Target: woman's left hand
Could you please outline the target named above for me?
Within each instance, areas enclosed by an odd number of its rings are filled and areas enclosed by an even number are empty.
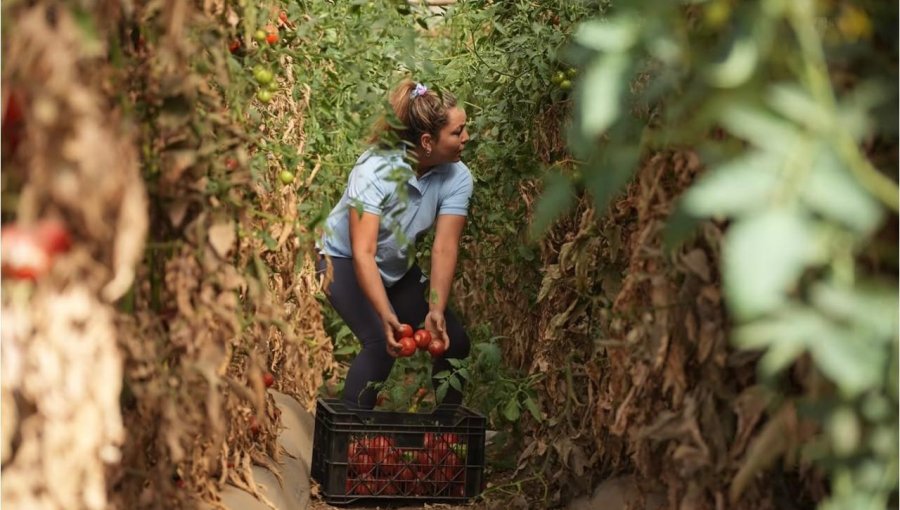
[[[449,337],[446,331],[446,322],[443,312],[432,310],[427,314],[425,321],[425,329],[431,333],[433,338],[438,339],[444,342],[445,350],[449,350],[450,342]]]

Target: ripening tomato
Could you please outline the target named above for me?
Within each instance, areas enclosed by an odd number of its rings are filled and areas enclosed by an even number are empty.
[[[431,341],[428,345],[428,350],[432,357],[437,358],[442,357],[446,350],[446,345],[441,341],[436,339]]]
[[[255,31],[253,38],[258,42],[263,42],[266,40],[267,34],[264,30],[260,29],[259,29]]]
[[[281,12],[280,10],[278,17],[281,22],[286,24],[288,21],[288,16],[286,12],[282,10]]]
[[[263,381],[266,388],[269,388],[274,385],[275,379],[274,375],[271,373],[267,372],[263,374]]]
[[[413,336],[413,328],[408,324],[401,324],[396,333],[401,338],[409,337],[412,338]]]
[[[268,103],[271,101],[272,97],[272,92],[268,90],[264,89],[262,89],[257,92],[257,98],[263,103]]]
[[[429,331],[422,329],[415,331],[413,338],[415,339],[417,346],[419,350],[427,350],[428,346],[432,339],[432,337]]]
[[[410,337],[405,337],[400,339],[400,345],[401,343],[400,352],[400,356],[407,357],[412,356],[416,352],[417,348],[416,344],[414,339]]]

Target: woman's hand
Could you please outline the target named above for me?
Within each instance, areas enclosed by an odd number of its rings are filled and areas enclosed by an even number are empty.
[[[395,332],[399,329],[401,325],[396,315],[392,313],[386,315],[382,318],[384,330],[385,332],[387,352],[392,356],[396,357],[400,349],[400,344],[395,337]]]
[[[448,350],[450,345],[450,340],[446,330],[446,323],[444,314],[441,311],[433,310],[427,314],[425,321],[425,329],[429,331],[434,339],[440,339],[444,344],[446,350]]]

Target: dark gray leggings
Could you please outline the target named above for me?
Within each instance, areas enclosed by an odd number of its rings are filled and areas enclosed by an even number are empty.
[[[352,362],[347,375],[342,398],[349,405],[371,410],[376,404],[377,391],[366,386],[371,382],[382,382],[387,379],[393,366],[395,359],[387,353],[383,324],[379,316],[359,286],[351,259],[332,257],[333,279],[326,292],[331,304],[362,344],[361,351]],[[429,289],[428,281],[417,266],[413,266],[402,279],[386,289],[389,300],[400,322],[417,328],[423,323],[428,311],[428,305],[425,298]],[[444,312],[450,346],[444,357],[436,360],[432,367],[432,374],[452,368],[446,358],[466,358],[470,350],[469,338],[455,316],[449,309]],[[443,403],[459,405],[462,401],[462,394],[450,386]],[[316,265],[320,273],[324,272],[326,262],[321,258]]]

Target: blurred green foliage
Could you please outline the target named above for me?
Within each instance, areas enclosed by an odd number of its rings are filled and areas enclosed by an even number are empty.
[[[726,302],[734,322],[733,341],[740,348],[760,351],[759,374],[780,397],[777,406],[790,401],[820,428],[813,439],[796,447],[803,459],[814,462],[830,474],[831,493],[820,509],[884,509],[896,495],[898,471],[897,385],[898,307],[896,234],[897,190],[897,6],[896,2],[785,0],[745,1],[711,0],[664,2],[637,0],[618,2],[610,16],[581,24],[569,53],[583,71],[575,87],[576,108],[569,141],[573,152],[583,161],[584,184],[601,211],[634,172],[641,158],[657,150],[693,148],[709,169],[684,195],[668,229],[672,244],[685,240],[697,223],[706,219],[729,222],[721,260]],[[790,389],[787,371],[802,357],[810,357],[827,383]],[[563,195],[574,183],[561,181],[549,189],[550,197]],[[564,207],[547,208],[548,216],[561,214]]]

